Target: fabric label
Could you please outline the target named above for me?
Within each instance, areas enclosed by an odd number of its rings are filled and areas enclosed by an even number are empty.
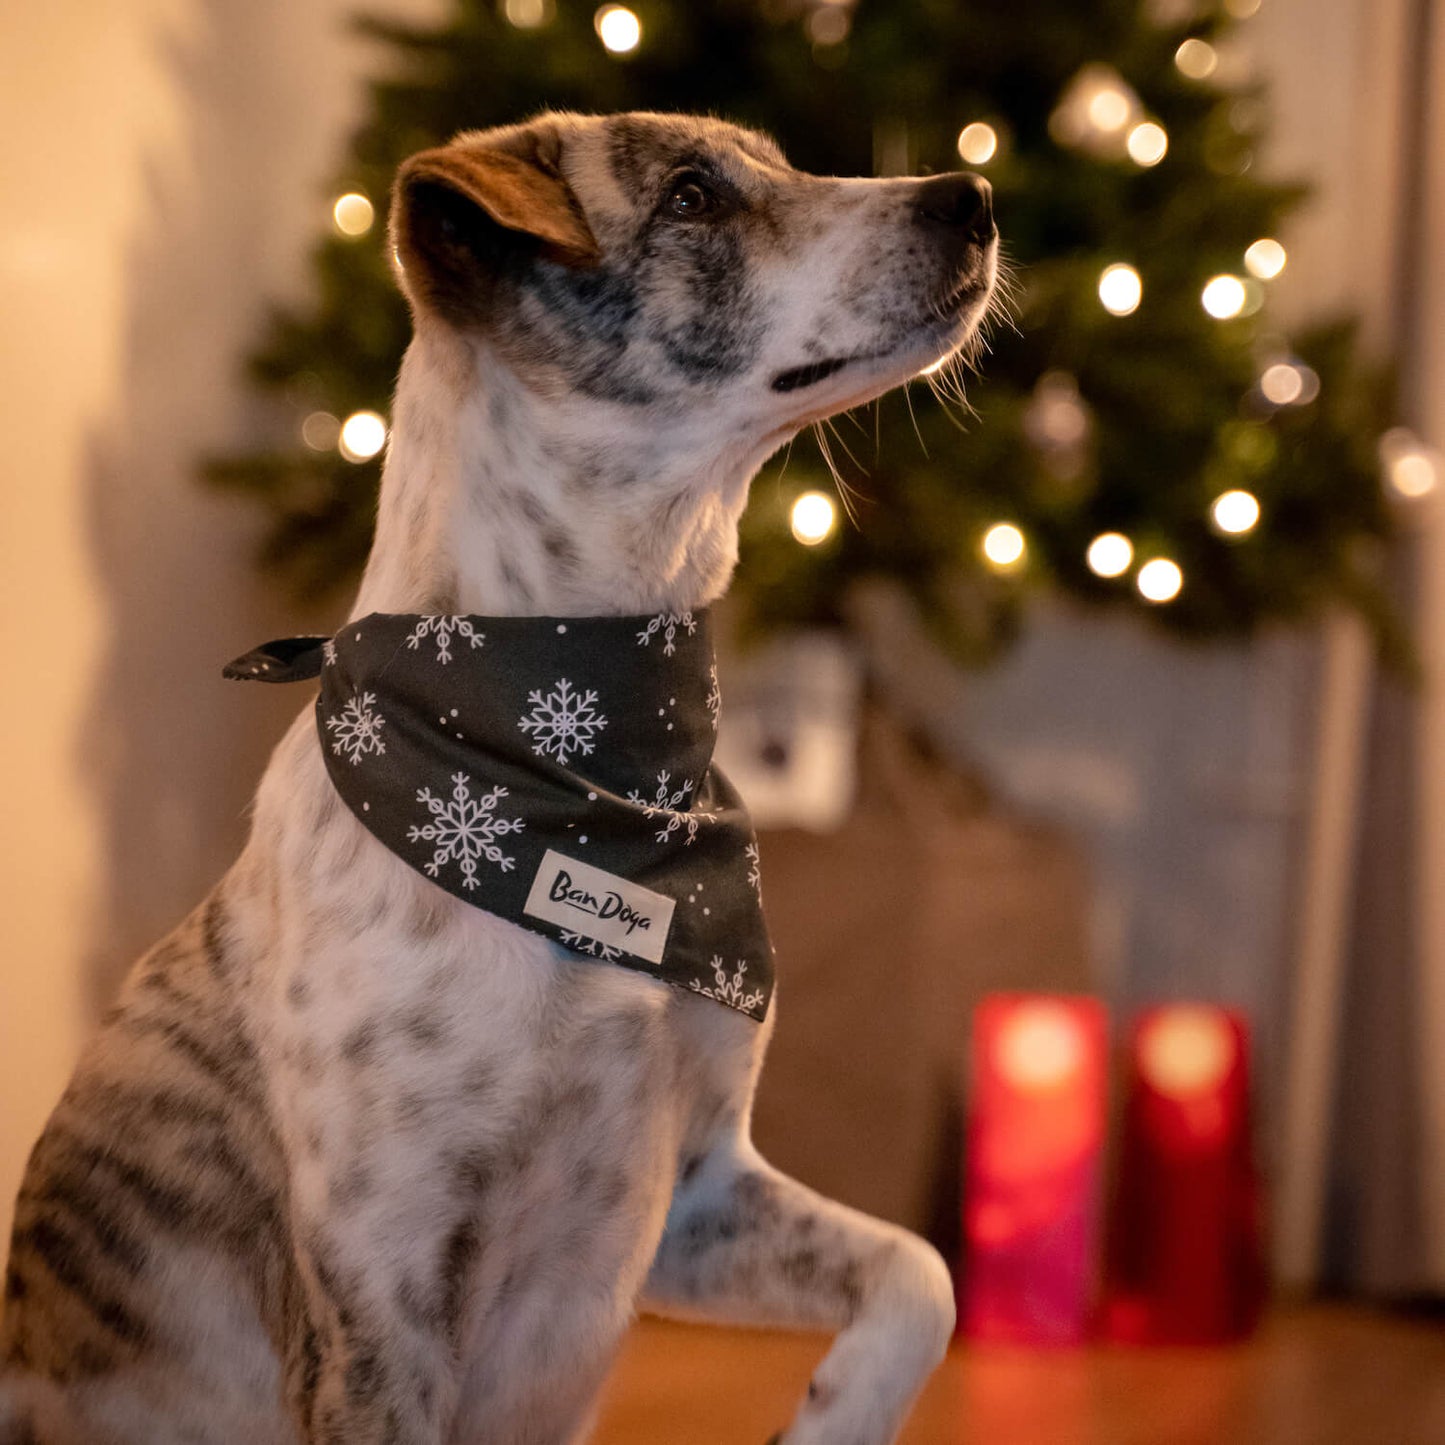
[[[661,964],[676,901],[620,877],[549,849],[536,873],[524,909],[525,914],[656,963]]]

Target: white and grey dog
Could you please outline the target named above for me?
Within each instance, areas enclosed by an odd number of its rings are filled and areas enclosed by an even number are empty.
[[[388,852],[337,799],[308,708],[279,746],[261,783],[246,851],[197,912],[137,965],[36,1147],[18,1202],[0,1341],[0,1440],[6,1445],[279,1445],[283,1442],[556,1445],[582,1440],[618,1342],[637,1308],[691,1318],[841,1331],[783,1438],[787,1445],[880,1445],[892,1439],[952,1333],[951,1280],[936,1252],[909,1234],[832,1203],[771,1169],[750,1146],[748,1113],[770,1027],[630,970],[591,963],[442,891]],[[393,242],[416,329],[398,384],[374,547],[354,612],[568,616],[678,612],[709,604],[727,587],[750,480],[764,459],[805,424],[874,397],[969,344],[993,295],[997,246],[987,183],[966,174],[886,180],[825,179],[795,171],[767,138],[710,119],[643,115],[558,116],[458,139],[407,161],[394,191]]]

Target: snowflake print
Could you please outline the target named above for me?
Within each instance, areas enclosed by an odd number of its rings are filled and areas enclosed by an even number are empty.
[[[532,690],[527,697],[534,709],[530,715],[519,719],[518,727],[534,738],[533,751],[540,756],[552,754],[560,765],[566,766],[570,753],[590,754],[594,749],[594,734],[607,726],[607,718],[595,710],[599,695],[592,689],[580,694],[567,679],[559,679],[545,697],[540,689]]]
[[[764,997],[763,989],[748,990],[746,977],[748,965],[745,960],[737,960],[735,972],[729,978],[723,959],[715,954],[711,960],[715,978],[714,984],[710,986],[693,979],[688,982],[689,988],[704,996],[746,1012],[750,1012],[762,1004]]]
[[[437,645],[437,661],[444,665],[450,662],[452,637],[459,637],[467,640],[473,649],[482,647],[486,636],[478,631],[465,616],[432,615],[423,617],[407,639],[407,647],[416,651],[425,637],[434,635]]]
[[[686,811],[694,785],[692,780],[685,780],[676,791],[672,791],[671,776],[665,769],[657,774],[657,793],[651,800],[642,796],[639,790],[633,789],[628,794],[629,801],[643,808],[644,818],[649,820],[666,815],[664,826],[654,835],[658,843],[666,843],[673,834],[686,825],[687,835],[684,841],[689,846],[695,839],[702,821],[715,821],[716,813]]]
[[[559,934],[559,941],[574,950],[604,961],[620,961],[623,956],[622,950],[570,931],[562,930]]]
[[[427,788],[418,789],[417,801],[426,805],[433,819],[424,826],[412,825],[407,836],[411,842],[423,841],[435,844],[433,858],[423,866],[429,877],[437,878],[444,863],[457,862],[461,869],[463,886],[469,890],[478,887],[477,859],[484,859],[499,866],[504,873],[514,868],[515,858],[505,855],[495,841],[496,837],[522,831],[525,822],[518,818],[507,819],[496,816],[494,810],[498,802],[508,794],[506,787],[496,786],[479,798],[471,798],[469,776],[460,772],[452,776],[453,789],[450,801],[437,797]]]
[[[664,655],[670,656],[675,653],[678,627],[683,627],[689,636],[695,633],[697,625],[691,610],[678,613],[663,612],[651,619],[644,630],[637,635],[637,643],[641,646],[648,646],[652,638],[661,632],[664,643],[663,649]]]
[[[757,893],[761,903],[761,883],[759,846],[755,841],[745,846],[745,856],[749,864],[747,880]]]
[[[716,663],[712,663],[709,674],[710,686],[705,702],[711,718],[714,731],[718,730],[722,701]]]
[[[332,745],[335,755],[346,756],[354,766],[368,753],[383,754],[386,748],[379,732],[386,720],[374,709],[376,699],[372,692],[363,692],[352,697],[339,714],[326,718],[325,725],[334,735]]]
[[[328,666],[336,665],[337,659],[337,651],[334,639],[327,639],[322,643],[323,665]]]

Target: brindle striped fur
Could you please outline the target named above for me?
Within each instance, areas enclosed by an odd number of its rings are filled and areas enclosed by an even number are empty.
[[[18,1201],[0,1332],[0,1445],[563,1444],[584,1438],[597,1389],[634,1310],[842,1330],[785,1437],[787,1445],[881,1445],[893,1437],[953,1324],[949,1280],[939,1259],[917,1239],[828,1202],[767,1168],[748,1143],[749,1106],[770,1028],[629,971],[599,966],[449,897],[388,853],[334,797],[307,708],[263,776],[247,850],[203,906],[137,965],[35,1148]],[[679,610],[712,602],[726,587],[749,480],[767,454],[805,422],[878,393],[969,340],[992,291],[995,252],[985,196],[966,180],[831,181],[795,173],[767,139],[693,117],[552,117],[501,132],[466,136],[402,169],[392,224],[417,327],[398,385],[375,547],[355,610],[575,615]]]

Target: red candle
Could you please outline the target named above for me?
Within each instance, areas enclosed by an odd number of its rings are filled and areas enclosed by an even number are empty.
[[[1248,1028],[1238,1012],[1205,1005],[1173,1005],[1146,1010],[1133,1024],[1126,1056],[1126,1095],[1117,1184],[1110,1225],[1106,1328],[1113,1339],[1141,1343],[1208,1343],[1240,1338],[1256,1323],[1265,1293],[1258,1190],[1249,1122]]]
[[[1087,1337],[1094,1312],[1101,1161],[1105,1131],[1108,1020],[1102,1003],[1088,998],[1033,995],[990,995],[974,1014],[967,1135],[964,1217],[966,1247],[960,1311],[961,1329],[975,1338],[1038,1344],[1072,1344]]]

